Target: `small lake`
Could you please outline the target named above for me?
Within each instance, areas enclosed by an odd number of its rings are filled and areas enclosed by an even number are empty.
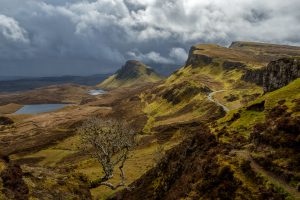
[[[13,114],[35,114],[47,112],[54,111],[64,107],[68,105],[69,104],[35,104],[31,105],[25,105],[20,109]]]
[[[87,93],[94,96],[99,95],[105,94],[106,92],[106,91],[99,89],[95,89],[97,90],[91,90]]]

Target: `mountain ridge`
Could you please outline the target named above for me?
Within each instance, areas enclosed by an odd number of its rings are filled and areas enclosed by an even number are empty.
[[[104,89],[111,89],[119,87],[128,87],[140,84],[155,82],[162,80],[162,76],[156,73],[154,69],[137,60],[128,60],[122,67],[122,68],[99,84],[97,86]]]
[[[112,199],[209,199],[298,199],[300,190],[299,162],[300,114],[300,79],[297,74],[290,76],[282,76],[290,69],[297,69],[297,62],[283,62],[282,59],[292,60],[294,53],[288,50],[277,49],[271,45],[271,49],[279,54],[270,52],[264,59],[265,53],[269,47],[258,45],[261,50],[262,54],[255,48],[248,50],[235,50],[215,45],[201,44],[192,47],[186,65],[172,75],[163,83],[153,90],[147,91],[141,96],[146,105],[145,112],[149,119],[146,126],[148,131],[174,129],[173,133],[160,131],[155,134],[162,136],[167,133],[170,139],[176,135],[180,134],[187,137],[181,144],[166,152],[166,156],[153,168],[130,185],[134,189],[119,191]],[[265,71],[265,76],[277,79],[275,83],[265,82],[274,88],[263,93],[264,86],[243,80],[243,76],[249,69],[263,71],[269,63],[270,69]],[[208,92],[201,92],[200,86],[212,91],[221,91],[213,97],[231,109],[228,113],[220,112],[221,106],[211,104],[207,100]],[[183,120],[188,129],[175,129]],[[290,73],[299,73],[295,70],[290,70]]]

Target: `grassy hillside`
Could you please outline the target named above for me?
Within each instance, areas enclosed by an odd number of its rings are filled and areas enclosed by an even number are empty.
[[[262,88],[254,84],[242,81],[241,78],[248,66],[253,66],[260,62],[247,54],[242,52],[215,45],[197,45],[191,49],[187,64],[173,74],[162,84],[156,88],[141,95],[141,97],[146,104],[144,111],[148,115],[149,119],[144,131],[148,131],[154,127],[174,123],[185,121],[201,120],[205,120],[209,121],[222,116],[222,109],[218,108],[215,104],[208,99],[208,94],[214,91],[222,91],[214,96],[223,104],[232,109],[237,108],[254,99],[261,95],[263,92]],[[244,59],[248,61],[246,63]]]
[[[268,62],[281,56],[292,56],[297,53],[298,48],[294,47],[240,42],[233,44],[230,49],[214,45],[197,45],[192,48],[186,65],[172,75],[162,84],[155,88],[140,95],[145,105],[144,111],[149,119],[143,131],[151,133],[157,131],[157,135],[161,134],[160,130],[170,129],[189,122],[189,127],[193,126],[193,122],[204,122],[211,125],[209,129],[202,126],[195,129],[194,133],[180,145],[172,149],[158,166],[149,171],[140,179],[133,183],[134,191],[124,191],[118,194],[114,199],[141,199],[141,190],[144,199],[162,198],[167,199],[270,199],[297,199],[300,195],[298,190],[300,181],[299,144],[300,123],[299,119],[300,79],[295,80],[288,85],[275,91],[264,94],[261,86],[241,80],[242,75],[249,69],[263,68]],[[226,115],[215,103],[208,101],[208,95],[213,91],[220,91],[213,96],[214,99],[231,109]]]
[[[109,197],[120,199],[292,199],[298,195],[297,188],[300,182],[299,145],[299,119],[300,79],[295,80],[288,85],[272,92],[264,94],[262,87],[240,79],[247,70],[261,68],[278,56],[297,54],[297,48],[292,47],[240,42],[234,44],[229,48],[208,44],[192,46],[186,65],[162,82],[143,84],[147,81],[151,82],[160,80],[159,76],[149,68],[135,61],[127,64],[114,75],[99,85],[108,88],[134,86],[112,90],[98,98],[60,111],[33,116],[15,117],[16,125],[3,127],[0,131],[2,141],[8,141],[1,152],[15,152],[10,157],[24,169],[25,175],[24,180],[29,188],[29,193],[33,198],[39,190],[53,195],[52,190],[58,195],[68,194],[71,198],[77,192],[84,194],[90,181],[97,179],[103,173],[96,159],[92,158],[80,148],[81,141],[75,130],[88,116],[109,117],[120,117],[125,120],[137,130],[139,144],[131,153],[124,167],[127,175],[127,182],[135,186],[131,191],[126,190],[114,196],[115,192],[101,186],[90,191],[94,199],[104,199]],[[160,161],[156,158],[160,148],[167,150],[166,155]],[[116,173],[112,181],[116,182],[120,174]],[[229,113],[225,111],[219,104],[229,108]],[[0,162],[0,171],[4,168]],[[81,184],[86,185],[80,191]],[[36,128],[36,124],[44,125]]]
[[[197,129],[192,136],[168,152],[165,158],[156,166],[132,184],[133,190],[129,191],[124,190],[116,195],[113,199],[154,199],[158,198],[169,199],[262,199],[299,199],[300,195],[300,148],[300,78],[281,89],[265,94],[236,110],[231,111],[225,116],[216,121],[211,122],[211,133],[204,124]]]
[[[230,48],[223,47],[213,44],[201,44],[193,46],[190,51],[188,59],[185,66],[175,72],[162,84],[156,88],[141,95],[142,100],[147,104],[144,111],[148,115],[149,120],[145,128],[146,132],[155,127],[163,125],[185,121],[202,120],[210,120],[222,115],[221,110],[218,111],[215,104],[209,101],[207,97],[210,92],[215,91],[220,91],[212,97],[230,109],[236,109],[254,100],[263,94],[263,88],[255,84],[241,80],[242,76],[249,70],[265,67],[272,60],[285,56],[290,56],[300,55],[300,48],[287,46],[260,43],[240,42],[234,42]]]
[[[265,121],[266,114],[279,104],[283,105],[287,107],[287,111],[292,113],[294,117],[295,116],[299,116],[300,114],[298,109],[299,105],[300,93],[300,79],[297,79],[288,85],[284,87],[274,91],[266,94],[249,103],[243,107],[237,110],[234,110],[227,114],[224,118],[220,119],[217,123],[219,129],[225,127],[228,132],[232,132],[234,134],[238,132],[239,135],[243,135],[247,138],[249,138],[254,125],[259,122]]]
[[[132,61],[127,61],[125,65],[119,70],[114,74],[106,79],[101,83],[97,85],[99,87],[105,89],[109,89],[121,87],[128,87],[136,85],[155,82],[159,81],[163,78],[162,77],[156,73],[153,69],[138,61],[136,61],[130,60]]]
[[[300,155],[300,142],[300,77],[287,86],[266,94],[260,97],[254,101],[239,109],[231,112],[229,114],[212,125],[212,129],[221,142],[233,144],[244,149],[244,154],[247,151],[255,163],[268,173],[275,177],[274,181],[287,192],[294,196],[300,195],[299,191],[300,181],[300,165],[299,161]]]

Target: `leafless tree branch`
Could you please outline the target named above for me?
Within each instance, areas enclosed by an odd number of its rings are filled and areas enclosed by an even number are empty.
[[[102,185],[110,188],[115,191],[117,188],[125,186],[125,173],[123,169],[125,161],[127,160],[129,151],[135,144],[135,132],[128,127],[123,121],[110,119],[108,120],[104,120],[97,118],[89,118],[78,130],[85,150],[91,153],[91,155],[97,159],[101,165],[105,175],[96,181],[92,181],[90,187],[95,188]],[[118,184],[114,185],[108,181],[113,177],[114,168],[118,166],[120,173],[120,181]]]

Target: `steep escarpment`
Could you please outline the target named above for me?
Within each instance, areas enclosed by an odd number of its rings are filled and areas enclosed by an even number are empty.
[[[246,103],[253,98],[258,96],[263,92],[260,86],[240,80],[247,66],[250,62],[255,63],[250,56],[246,53],[212,44],[202,44],[191,47],[188,58],[185,65],[180,69],[167,78],[165,82],[150,91],[145,92],[141,96],[146,105],[144,111],[147,115],[149,119],[145,129],[146,131],[157,126],[168,125],[184,121],[203,120],[208,120],[215,119],[224,115],[223,109],[208,99],[209,94],[215,91],[223,91],[216,94],[218,101],[230,108],[236,108]],[[228,98],[231,94],[235,98]]]
[[[292,199],[299,196],[299,164],[298,160],[299,126],[299,79],[292,80],[282,85],[278,84],[279,89],[263,95],[263,81],[270,86],[263,74],[255,75],[249,78],[261,81],[261,85],[246,81],[242,78],[249,69],[253,70],[263,68],[273,59],[277,59],[276,52],[280,54],[289,54],[288,45],[281,49],[276,49],[276,45],[251,44],[249,50],[245,47],[240,49],[236,47],[226,48],[211,44],[207,45],[197,45],[191,48],[189,57],[185,66],[168,78],[164,83],[153,89],[142,94],[141,98],[145,104],[145,112],[148,117],[147,130],[158,130],[156,134],[164,135],[161,131],[187,121],[204,122],[210,125],[211,132],[203,126],[194,131],[195,135],[187,139],[183,143],[169,151],[166,156],[160,163],[131,185],[133,190],[120,192],[114,199],[268,199]],[[226,114],[217,109],[211,109],[219,106],[208,103],[207,96],[214,91],[218,91],[213,98],[232,109]],[[272,76],[276,76],[276,61],[272,61],[274,66],[269,68],[275,70]],[[269,56],[259,55],[258,50],[262,49]],[[209,117],[215,115],[214,119]],[[271,49],[272,53],[268,53]]]
[[[192,46],[189,52],[189,54],[188,58],[186,62],[186,66],[193,65],[193,66],[200,65],[207,65],[211,63],[212,63],[213,59],[210,57],[206,55],[198,54],[194,54],[194,51],[199,50],[196,46]]]
[[[249,70],[243,75],[242,79],[249,82],[253,82],[263,87],[265,92],[270,92],[280,88],[287,85],[288,84],[292,81],[300,77],[300,59],[298,58],[283,58],[278,60],[270,62],[267,67],[261,69],[255,70]]]
[[[187,65],[211,64],[213,60],[218,59],[228,62],[243,63],[241,64],[234,64],[236,68],[244,64],[249,68],[254,69],[261,68],[265,66],[272,61],[277,60],[281,58],[290,57],[300,56],[300,47],[293,46],[272,44],[252,42],[242,42],[238,41],[231,44],[229,48],[228,48],[213,44],[202,44],[194,45],[191,49],[189,53],[189,57],[186,64]],[[225,65],[229,63],[225,63]]]
[[[106,89],[110,89],[120,87],[128,87],[140,84],[150,83],[159,81],[163,78],[155,72],[154,69],[144,64],[139,61],[134,60],[130,60],[126,62],[126,63],[123,67],[114,74],[105,80],[101,83],[97,85],[98,87]]]

